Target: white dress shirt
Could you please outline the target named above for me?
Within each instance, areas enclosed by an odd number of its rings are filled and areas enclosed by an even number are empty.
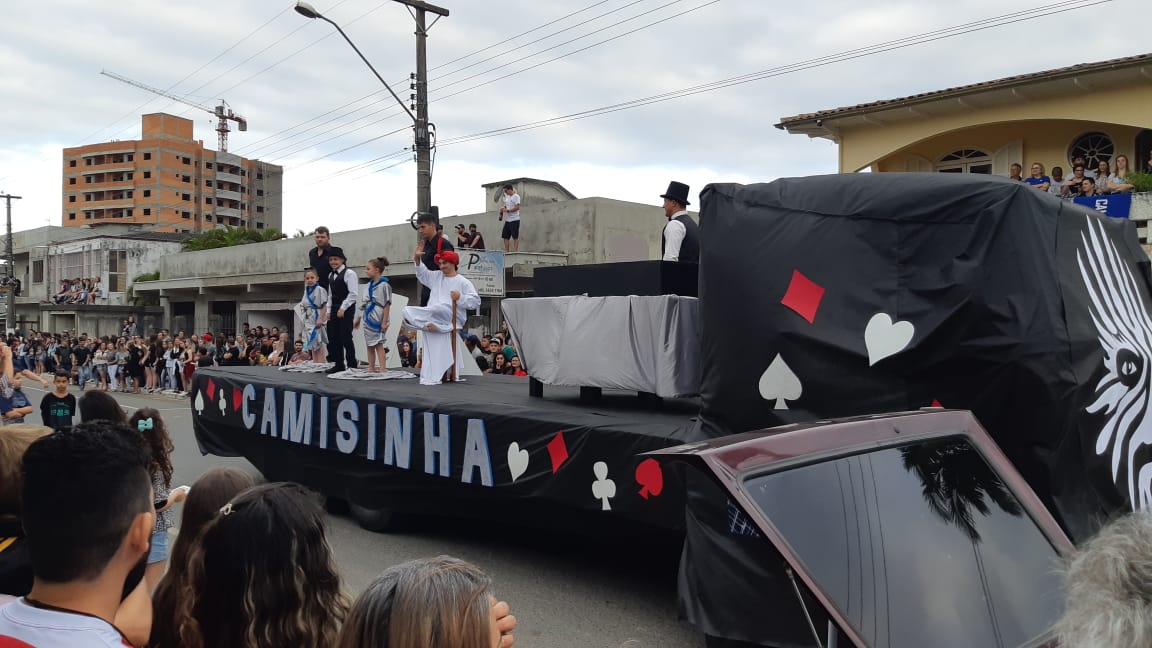
[[[681,210],[670,217],[663,231],[664,245],[664,252],[662,260],[675,262],[679,261],[680,248],[686,235],[686,229],[682,222],[676,220],[681,214],[687,214],[687,210]]]

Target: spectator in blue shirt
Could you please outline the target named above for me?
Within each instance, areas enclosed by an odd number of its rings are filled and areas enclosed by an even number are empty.
[[[1048,191],[1051,185],[1051,178],[1045,174],[1045,170],[1043,164],[1036,162],[1031,165],[1031,176],[1024,178],[1024,182],[1041,191]]]
[[[11,380],[12,391],[11,396],[6,398],[0,393],[0,414],[5,425],[25,423],[25,416],[35,411],[27,397],[22,390],[22,379],[20,374],[15,374]]]

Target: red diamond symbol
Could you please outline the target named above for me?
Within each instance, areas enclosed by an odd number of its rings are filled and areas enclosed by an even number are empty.
[[[206,388],[209,401],[214,401],[215,399],[216,385],[212,379],[208,379]]]
[[[552,472],[556,474],[564,462],[568,459],[569,455],[563,435],[562,431],[557,433],[553,439],[546,446],[552,462]]]
[[[232,406],[235,411],[240,411],[242,404],[242,391],[238,388],[233,388],[233,399]]]
[[[825,292],[824,288],[814,282],[798,271],[794,269],[789,286],[781,303],[794,311],[809,322],[813,323],[822,298]]]
[[[931,404],[930,406],[936,408],[943,408],[943,406],[938,399],[934,399]]]

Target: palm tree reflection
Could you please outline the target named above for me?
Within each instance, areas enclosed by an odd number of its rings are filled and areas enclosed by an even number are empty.
[[[943,440],[900,448],[904,466],[921,480],[923,495],[932,511],[948,522],[962,528],[975,543],[981,540],[974,518],[974,511],[987,516],[990,511],[988,499],[1009,515],[1021,516],[1022,509],[1012,494],[979,453],[965,441]]]

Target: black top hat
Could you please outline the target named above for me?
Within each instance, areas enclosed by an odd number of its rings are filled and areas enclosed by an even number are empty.
[[[659,197],[673,200],[686,207],[690,204],[688,200],[689,186],[685,184],[675,181],[671,181],[665,194]]]
[[[342,249],[343,248],[333,246],[329,248],[328,257],[336,256],[344,260],[348,259]]]

